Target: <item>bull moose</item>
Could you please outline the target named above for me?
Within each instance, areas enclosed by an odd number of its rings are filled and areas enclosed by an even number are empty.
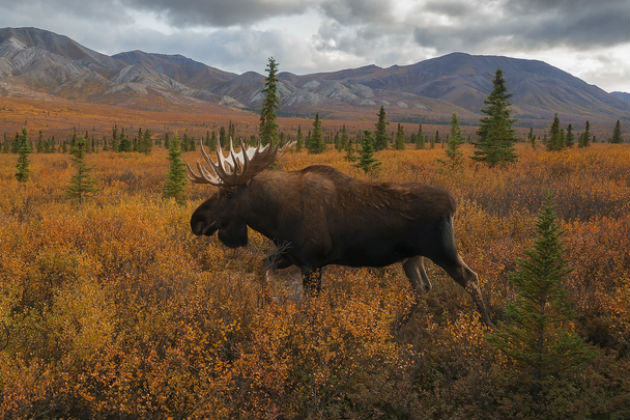
[[[201,144],[201,153],[208,167],[197,162],[198,174],[187,165],[189,178],[192,182],[214,185],[219,190],[198,207],[191,217],[191,226],[193,234],[212,236],[218,229],[218,237],[224,245],[234,248],[247,245],[247,226],[259,232],[277,245],[278,250],[264,260],[270,268],[284,268],[294,265],[300,268],[305,289],[319,291],[321,284],[321,267],[331,264],[359,267],[380,267],[400,262],[414,290],[420,295],[432,289],[424,267],[425,256],[441,267],[472,296],[484,321],[490,322],[480,289],[477,274],[468,267],[457,252],[453,229],[453,217],[456,206],[453,196],[443,188],[417,183],[372,183],[352,178],[329,166],[316,165],[292,172],[266,169],[292,144],[245,147],[241,141],[239,153],[235,151],[232,140],[227,158],[217,141],[217,163],[213,161]]]

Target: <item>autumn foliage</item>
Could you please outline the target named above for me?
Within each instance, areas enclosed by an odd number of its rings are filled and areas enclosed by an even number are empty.
[[[481,323],[469,295],[431,263],[427,269],[435,289],[417,302],[399,264],[381,269],[325,268],[321,295],[303,297],[300,278],[290,269],[264,276],[261,260],[273,247],[269,241],[252,231],[248,247],[230,251],[213,238],[197,238],[190,233],[189,218],[196,207],[213,191],[211,186],[187,185],[184,206],[161,198],[168,169],[167,151],[155,148],[152,154],[102,152],[85,156],[100,190],[81,206],[65,197],[74,169],[67,154],[31,154],[30,179],[19,183],[14,176],[16,155],[0,154],[0,418],[133,419],[320,418],[533,418],[532,397],[514,370],[514,362],[488,342],[489,329]],[[443,185],[458,198],[455,227],[460,253],[479,275],[486,300],[497,321],[505,319],[504,307],[515,295],[508,276],[534,236],[536,216],[546,191],[552,189],[570,271],[562,284],[576,311],[574,329],[597,350],[597,356],[578,375],[558,378],[546,397],[545,418],[628,418],[630,414],[630,221],[629,146],[596,144],[586,148],[548,152],[517,144],[518,162],[505,168],[489,168],[471,161],[472,145],[463,145],[465,160],[462,172],[438,171],[443,149],[377,152],[381,169],[370,177],[383,181],[415,181]],[[287,153],[278,164],[284,170],[299,169],[311,164],[329,164],[354,177],[369,178],[340,152],[329,151],[321,154]],[[187,163],[198,159],[195,153],[184,153]]]

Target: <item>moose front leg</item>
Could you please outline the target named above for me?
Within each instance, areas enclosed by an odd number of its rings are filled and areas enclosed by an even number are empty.
[[[318,294],[321,290],[321,278],[322,276],[321,267],[313,269],[308,269],[302,270],[303,280],[303,287],[305,292],[311,294]]]

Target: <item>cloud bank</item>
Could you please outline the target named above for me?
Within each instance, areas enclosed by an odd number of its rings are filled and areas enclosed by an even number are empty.
[[[88,47],[109,54],[136,49],[169,54],[179,53],[212,66],[239,73],[249,70],[263,72],[267,56],[277,57],[282,71],[301,73],[332,70],[369,64],[384,66],[413,63],[428,58],[458,51],[474,54],[502,55],[541,59],[609,90],[630,90],[630,11],[626,0],[488,0],[243,0],[36,0],[28,2],[0,1],[3,12],[0,16],[0,27],[35,26],[69,36]]]

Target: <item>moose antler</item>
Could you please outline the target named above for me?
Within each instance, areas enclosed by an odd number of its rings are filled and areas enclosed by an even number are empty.
[[[217,156],[218,160],[215,164],[206,151],[202,142],[200,142],[202,155],[211,170],[209,170],[197,161],[198,174],[186,163],[188,171],[187,176],[191,182],[209,184],[217,186],[233,186],[242,184],[273,163],[279,153],[281,154],[294,144],[294,142],[289,142],[283,145],[272,146],[268,144],[263,147],[259,140],[256,147],[245,147],[241,139],[240,142],[240,152],[235,152],[232,139],[230,137],[230,144],[228,156],[224,156],[220,142],[217,138]]]

